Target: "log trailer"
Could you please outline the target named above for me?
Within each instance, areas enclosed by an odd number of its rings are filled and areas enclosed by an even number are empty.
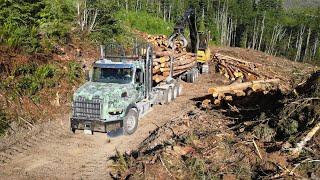
[[[210,39],[210,32],[206,30],[204,23],[204,14],[203,12],[202,18],[199,23],[199,28],[197,25],[197,21],[196,12],[194,8],[190,7],[184,14],[182,17],[175,25],[173,34],[170,36],[169,41],[170,46],[174,48],[176,39],[180,39],[183,43],[183,47],[187,47],[189,43],[188,42],[184,34],[184,30],[187,26],[189,27],[190,35],[190,43],[189,48],[191,52],[197,54],[197,58],[198,68],[201,74],[202,73],[207,73],[209,72],[209,68],[208,63],[211,57],[211,52],[208,43]]]
[[[76,91],[73,96],[72,114],[70,119],[71,125],[71,130],[74,132],[79,129],[84,130],[93,134],[94,131],[107,132],[119,129],[123,129],[123,134],[128,135],[133,134],[136,130],[138,126],[138,120],[149,112],[154,104],[168,104],[182,93],[182,86],[179,79],[189,79],[184,76],[196,78],[199,72],[196,66],[177,77],[170,76],[166,80],[159,84],[154,84],[152,78],[153,72],[153,52],[152,45],[140,45],[134,48],[131,56],[125,55],[123,48],[119,46],[109,45],[101,49],[102,58],[94,63],[87,82],[78,89]]]

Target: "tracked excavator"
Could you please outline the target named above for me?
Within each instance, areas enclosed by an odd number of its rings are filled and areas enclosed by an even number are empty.
[[[185,11],[184,15],[180,18],[175,25],[173,34],[170,36],[169,40],[169,44],[174,50],[175,48],[175,41],[180,39],[183,44],[183,47],[187,48],[190,52],[197,54],[197,63],[200,73],[207,73],[209,72],[209,68],[208,63],[211,57],[211,52],[209,47],[208,44],[210,37],[210,32],[205,28],[204,21],[204,12],[198,26],[197,23],[196,10],[192,7],[191,7]],[[186,37],[185,36],[185,28],[188,27],[190,32],[190,44],[188,41]]]

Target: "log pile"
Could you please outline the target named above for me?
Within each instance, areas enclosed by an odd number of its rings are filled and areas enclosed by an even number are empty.
[[[267,80],[263,80],[240,83],[237,83],[231,84],[227,86],[220,86],[209,88],[208,92],[212,95],[214,99],[213,104],[217,105],[221,105],[220,104],[222,100],[227,101],[232,101],[234,97],[238,97],[247,96],[255,92],[262,92],[265,94],[269,93],[270,91],[278,89],[280,81],[280,79],[271,79]]]
[[[213,99],[212,103],[215,105],[220,105],[222,101],[232,101],[236,97],[248,96],[254,93],[258,92],[262,92],[266,94],[272,91],[279,89],[280,79],[270,77],[261,72],[258,72],[258,69],[263,66],[261,64],[249,62],[244,60],[229,56],[218,53],[215,53],[213,59],[216,64],[216,68],[219,73],[222,74],[231,81],[230,85],[214,87],[210,88],[208,92],[213,95]]]
[[[149,35],[147,38],[147,41],[152,44],[154,49],[153,72],[153,79],[155,83],[159,83],[163,81],[168,77],[170,76],[170,68],[171,62],[172,60],[173,73],[173,77],[177,76],[187,71],[195,66],[196,66],[196,55],[192,53],[188,53],[185,48],[182,47],[182,42],[176,41],[175,48],[176,46],[175,50],[172,50],[168,43],[168,39],[165,35],[153,36]]]
[[[224,76],[232,81],[236,81],[234,80],[239,79],[243,82],[244,81],[252,81],[263,78],[263,75],[260,74],[255,71],[261,64],[254,63],[233,57],[216,53],[213,59],[216,63],[216,67],[217,71],[224,75]]]

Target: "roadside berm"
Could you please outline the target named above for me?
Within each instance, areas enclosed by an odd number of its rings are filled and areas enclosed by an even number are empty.
[[[319,160],[320,146],[320,72],[317,68],[306,64],[302,64],[279,58],[275,58],[259,52],[236,48],[220,49],[214,49],[215,54],[210,66],[211,70],[212,87],[208,89],[208,95],[194,98],[194,106],[186,108],[183,112],[155,130],[140,144],[139,148],[126,154],[118,153],[113,159],[115,163],[114,170],[110,176],[116,179],[124,179],[128,178],[137,179],[141,178],[148,179],[212,179],[216,178],[231,179],[247,179],[303,178],[318,179],[320,175],[320,164]]]

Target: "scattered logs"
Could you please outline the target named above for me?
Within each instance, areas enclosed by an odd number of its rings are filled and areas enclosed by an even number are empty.
[[[213,99],[211,102],[216,105],[220,105],[222,101],[232,101],[236,97],[248,96],[256,92],[262,92],[266,94],[274,90],[279,89],[280,79],[274,79],[264,74],[257,72],[258,68],[262,66],[261,64],[249,62],[244,60],[221,54],[215,53],[213,59],[216,64],[216,70],[221,74],[222,74],[231,81],[231,85],[220,86],[209,88],[208,92],[212,95]]]
[[[240,97],[249,95],[254,92],[262,92],[265,94],[269,93],[270,91],[278,89],[280,81],[280,79],[271,79],[267,80],[262,80],[247,82],[239,83],[235,83],[225,86],[220,86],[209,88],[208,92],[212,95],[214,99],[213,103],[216,105],[220,104],[222,100],[228,101],[232,101],[234,96],[235,97]]]
[[[243,81],[253,81],[261,78],[263,76],[254,71],[257,67],[261,66],[261,64],[253,63],[233,57],[216,53],[214,56],[213,60],[217,63],[216,67],[217,71],[224,75],[224,76],[232,81],[235,81],[236,79],[240,79]]]

